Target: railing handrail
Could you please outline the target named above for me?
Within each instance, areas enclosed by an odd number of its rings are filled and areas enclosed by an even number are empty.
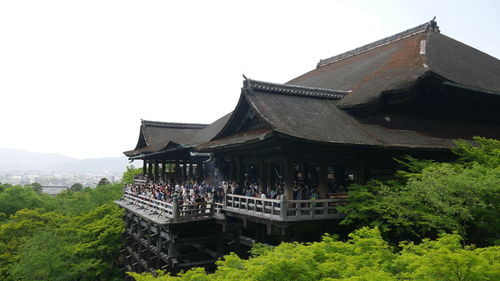
[[[181,220],[206,218],[211,216],[215,213],[220,213],[225,211],[241,213],[253,216],[270,218],[274,220],[291,221],[305,219],[310,219],[331,218],[338,215],[336,208],[347,200],[339,198],[323,199],[295,200],[273,199],[255,197],[233,194],[225,194],[224,203],[217,203],[216,201],[184,204],[175,201],[170,203],[153,198],[128,191],[124,191],[124,199],[141,205],[146,208],[156,209],[160,213],[174,221]]]
[[[281,201],[278,199],[274,199],[264,198],[248,196],[243,195],[231,194],[226,194],[226,197],[234,197],[247,199],[254,200],[260,200],[266,202],[280,203]]]
[[[146,207],[151,207],[160,211],[160,214],[163,214],[169,218],[173,220],[182,220],[185,218],[203,218],[209,216],[213,213],[212,202],[201,203],[195,204],[179,204],[175,202],[169,203],[142,195],[127,191],[124,191],[124,199],[128,199],[132,201],[137,202]]]
[[[284,202],[295,203],[307,203],[314,202],[318,203],[329,202],[342,202],[346,200],[342,198],[330,198],[328,199],[315,199],[295,200],[284,200]],[[262,201],[279,203],[282,202],[278,199],[274,199],[255,197],[242,195],[232,194],[226,194],[226,196],[231,197],[236,197],[244,199],[257,200],[262,200]]]

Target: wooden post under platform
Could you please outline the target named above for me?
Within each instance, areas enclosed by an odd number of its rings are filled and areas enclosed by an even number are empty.
[[[327,177],[328,171],[327,160],[325,159],[321,159],[320,162],[318,177],[319,177],[319,195],[321,199],[327,199],[329,191],[328,188],[328,182]]]

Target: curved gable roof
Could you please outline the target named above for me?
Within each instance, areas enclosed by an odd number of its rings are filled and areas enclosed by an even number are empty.
[[[356,49],[325,60],[321,60],[316,69],[287,82],[287,84],[334,89],[349,90],[353,91],[340,101],[339,105],[344,108],[355,107],[376,102],[384,92],[404,90],[413,86],[418,79],[430,73],[434,73],[445,80],[451,81],[463,85],[493,91],[500,91],[500,61],[495,58],[439,33],[439,28],[434,20],[427,23]]]
[[[130,157],[145,153],[148,153],[160,151],[175,144],[183,144],[190,143],[191,139],[195,136],[197,132],[207,127],[207,124],[181,123],[176,123],[142,120],[141,123],[139,139],[135,148],[132,150],[124,152],[126,156]]]
[[[249,80],[245,80],[239,103],[233,114],[233,118],[228,121],[224,128],[229,128],[232,122],[238,122],[239,111],[246,110],[242,105],[247,104],[249,109],[264,123],[269,125],[265,128],[224,134],[224,130],[210,142],[198,146],[199,149],[215,149],[250,143],[266,139],[274,134],[290,137],[306,141],[330,144],[364,145],[368,146],[416,148],[449,148],[453,144],[452,140],[430,137],[411,130],[394,129],[372,124],[366,124],[359,121],[354,117],[338,107],[339,102],[346,93],[342,91],[304,87],[295,87],[290,90],[289,85],[285,85]]]

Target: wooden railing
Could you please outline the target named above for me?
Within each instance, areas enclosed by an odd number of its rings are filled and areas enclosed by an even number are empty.
[[[290,221],[313,220],[338,218],[342,216],[337,210],[337,206],[346,204],[346,200],[338,198],[330,199],[302,200],[285,200],[267,199],[231,194],[227,194],[223,203],[183,204],[178,204],[176,201],[169,203],[144,196],[125,191],[123,200],[129,203],[158,214],[158,217],[164,216],[173,221],[181,221],[203,219],[209,218],[216,214],[220,216],[228,212],[233,213],[279,221]]]
[[[146,196],[140,195],[125,191],[124,194],[123,200],[146,210],[150,210],[160,216],[164,216],[174,221],[178,221],[200,219],[211,217],[214,210],[213,203],[195,204],[179,204],[176,202],[169,203],[151,198]]]
[[[346,204],[344,199],[317,199],[315,200],[291,200],[286,202],[286,220],[304,220],[336,218],[340,216],[337,210],[337,206]]]
[[[330,199],[308,200],[287,200],[265,199],[231,194],[227,194],[223,210],[247,215],[272,219],[272,220],[287,221],[309,220],[337,218],[341,216],[336,207],[345,204],[345,199]]]
[[[145,185],[147,182],[147,180],[145,179],[134,179],[134,184],[137,185]]]
[[[232,194],[227,194],[225,197],[225,205],[222,209],[226,210],[244,214],[275,219],[280,220],[283,214],[287,214],[284,210],[285,205],[283,201],[272,199],[265,199],[245,196]]]

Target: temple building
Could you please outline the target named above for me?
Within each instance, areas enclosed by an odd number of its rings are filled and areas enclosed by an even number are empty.
[[[223,204],[208,206],[203,213],[183,220],[177,205],[158,207],[146,199],[127,195],[117,203],[127,210],[127,223],[130,270],[141,271],[157,268],[171,269],[208,264],[229,250],[232,245],[299,240],[303,232],[317,231],[319,236],[326,226],[334,226],[342,216],[334,208],[342,203],[350,183],[365,183],[368,179],[388,179],[398,167],[394,159],[405,155],[445,161],[454,159],[451,152],[456,138],[470,140],[475,136],[500,139],[500,60],[440,33],[435,20],[344,53],[319,61],[316,68],[283,84],[260,81],[244,78],[239,100],[233,111],[210,124],[189,124],[142,121],[136,148],[124,153],[130,160],[144,160],[144,175],[159,182],[182,182],[188,179],[207,179],[234,182],[239,186],[254,184],[263,192],[282,187],[284,195],[279,199],[261,199],[226,193]],[[186,234],[192,244],[198,243],[193,252],[209,257],[201,261],[188,258],[181,262],[182,251],[193,253],[188,247],[175,245],[173,241],[185,239],[175,231]],[[293,189],[299,185],[317,189],[319,196],[314,205],[297,198]],[[140,252],[149,245],[138,240],[160,236],[163,231],[164,239],[156,240],[154,248],[142,259]],[[163,215],[150,215],[150,210]],[[199,234],[205,229],[209,236]]]

